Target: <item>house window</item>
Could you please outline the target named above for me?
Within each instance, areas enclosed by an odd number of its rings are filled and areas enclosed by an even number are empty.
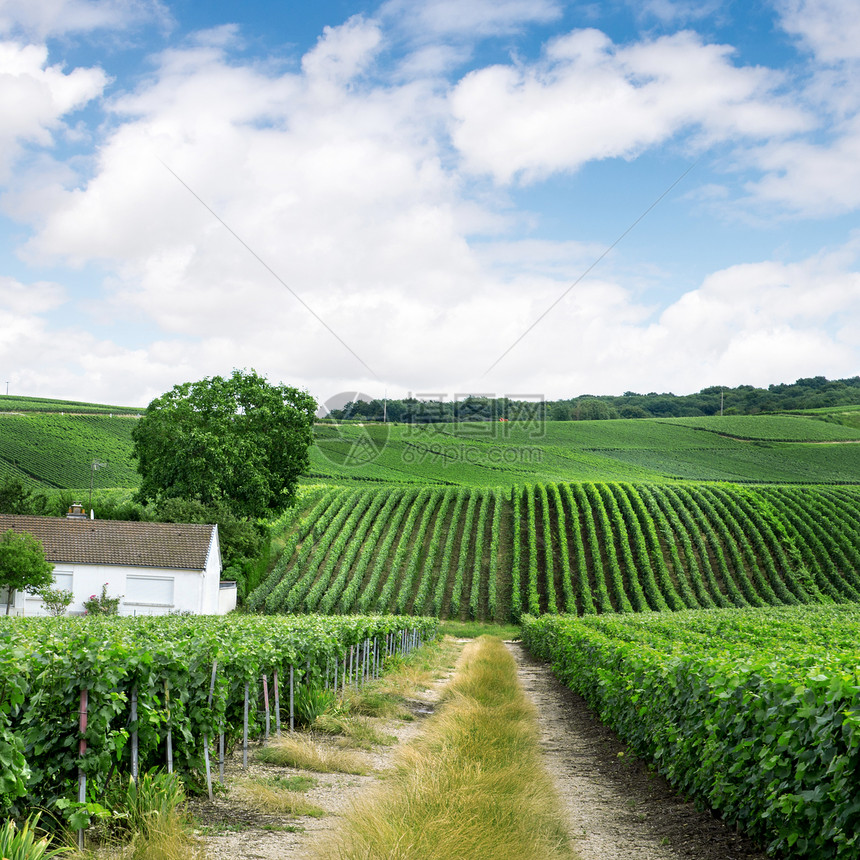
[[[150,577],[129,575],[126,579],[126,591],[123,602],[126,605],[143,605],[172,607],[174,602],[174,579],[170,577]]]
[[[54,580],[53,587],[60,590],[73,591],[73,573],[70,571],[57,570],[56,567],[53,572],[53,578]]]

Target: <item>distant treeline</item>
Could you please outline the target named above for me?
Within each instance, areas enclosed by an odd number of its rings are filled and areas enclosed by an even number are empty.
[[[733,388],[712,386],[690,395],[651,392],[644,394],[629,391],[620,396],[604,395],[585,395],[559,400],[520,400],[471,396],[453,400],[427,400],[414,398],[349,402],[341,409],[330,411],[328,417],[339,420],[383,421],[409,423],[516,420],[584,420],[630,418],[692,417],[716,415],[741,415],[860,405],[860,376],[837,380],[818,376],[799,379],[792,384],[775,384],[765,388],[743,385]]]

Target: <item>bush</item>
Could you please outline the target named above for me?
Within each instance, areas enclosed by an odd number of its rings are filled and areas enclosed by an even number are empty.
[[[107,593],[107,582],[102,587],[101,595],[93,595],[83,603],[87,615],[117,615],[122,596],[111,597]]]
[[[49,615],[57,617],[64,615],[68,607],[73,602],[73,592],[66,590],[47,586],[40,589],[36,592],[43,602]]]

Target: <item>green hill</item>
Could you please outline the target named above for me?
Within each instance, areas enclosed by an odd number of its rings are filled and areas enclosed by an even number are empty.
[[[860,483],[860,433],[860,429],[798,416],[719,416],[707,418],[523,423],[483,422],[423,425],[342,424],[318,426],[311,456],[310,481],[346,484],[373,482],[498,487],[537,481],[718,481],[790,483]]]
[[[131,431],[135,419],[131,416],[113,416],[89,413],[69,414],[35,412],[18,414],[0,413],[0,476],[13,476],[38,487],[72,489],[90,487],[91,477],[97,487],[136,487],[139,479],[131,457]],[[93,462],[98,464],[94,477],[91,471]]]
[[[856,414],[847,411],[848,423],[835,423],[828,415],[743,416],[562,422],[471,422],[425,425],[387,424],[319,424],[315,429],[316,443],[311,450],[311,465],[305,483],[326,483],[351,486],[384,484],[489,487],[510,487],[516,484],[563,481],[731,481],[741,483],[860,483],[860,426],[847,426]],[[135,487],[138,479],[131,453],[131,432],[138,410],[73,402],[0,397],[0,475],[14,475],[36,486],[75,489],[89,487],[93,461],[102,463],[94,479],[98,487]]]
[[[860,489],[853,487],[745,487],[728,484],[664,485],[590,482],[541,484],[498,490],[448,487],[316,488],[306,493],[288,528],[285,548],[270,575],[249,598],[249,607],[266,612],[394,612],[506,621],[526,611],[587,613],[860,601]]]

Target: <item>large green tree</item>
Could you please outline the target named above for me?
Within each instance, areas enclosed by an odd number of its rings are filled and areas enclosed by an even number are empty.
[[[151,402],[131,433],[141,479],[139,501],[172,498],[197,499],[204,504],[227,502],[238,516],[264,517],[294,504],[298,478],[309,466],[308,450],[313,438],[313,424],[317,403],[309,393],[283,385],[272,385],[254,371],[234,370],[229,379],[218,376],[181,384]]]
[[[53,580],[52,575],[53,565],[46,561],[43,546],[38,539],[27,533],[17,533],[11,529],[0,536],[0,588],[8,589],[7,593],[6,612],[7,616],[16,590],[24,589],[32,592],[44,586],[52,585]]]

